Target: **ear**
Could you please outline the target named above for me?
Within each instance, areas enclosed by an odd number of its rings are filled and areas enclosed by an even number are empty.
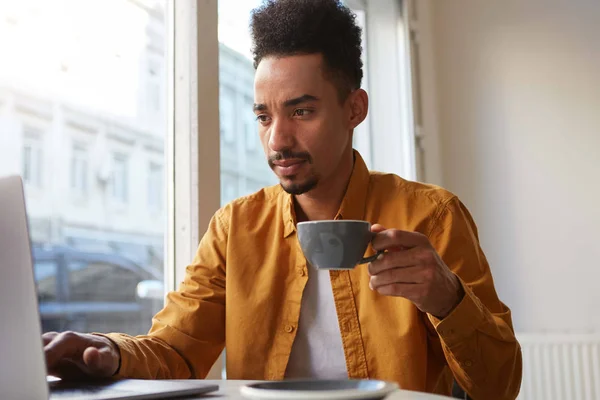
[[[368,108],[369,102],[368,95],[364,89],[358,89],[349,94],[348,99],[347,99],[349,107],[350,115],[349,124],[350,129],[355,129],[358,125],[364,121],[368,113]]]

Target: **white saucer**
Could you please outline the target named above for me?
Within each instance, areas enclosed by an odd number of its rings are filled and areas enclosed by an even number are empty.
[[[245,385],[240,388],[242,396],[254,400],[318,400],[322,399],[333,400],[375,400],[382,399],[392,392],[398,389],[397,383],[376,380],[288,380],[286,381],[280,381],[264,382]]]

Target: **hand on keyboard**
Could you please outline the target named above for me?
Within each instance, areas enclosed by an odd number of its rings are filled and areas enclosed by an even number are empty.
[[[113,376],[117,371],[120,361],[120,353],[118,347],[110,340],[101,336],[71,332],[58,333],[50,332],[42,335],[48,373],[66,380],[90,377],[103,378]]]

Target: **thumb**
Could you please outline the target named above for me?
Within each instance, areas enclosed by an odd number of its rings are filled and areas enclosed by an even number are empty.
[[[88,369],[90,374],[91,375],[101,377],[110,377],[116,372],[118,361],[116,358],[114,353],[110,347],[103,347],[99,348],[93,347],[87,347],[83,353],[83,361]]]
[[[371,232],[378,233],[379,233],[386,230],[387,229],[383,226],[379,224],[373,224],[371,227]]]
[[[373,224],[371,227],[371,232],[375,233],[377,234],[387,230],[383,225],[379,224]],[[388,247],[387,251],[402,251],[407,249],[407,247],[403,246],[394,246],[389,248]]]

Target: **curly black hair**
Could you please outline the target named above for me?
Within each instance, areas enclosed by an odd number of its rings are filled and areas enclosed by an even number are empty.
[[[282,56],[319,53],[323,55],[327,77],[331,79],[337,87],[341,101],[353,90],[360,88],[363,75],[361,55],[361,28],[355,23],[356,15],[338,0],[265,0],[261,6],[252,11],[250,27],[253,41],[254,68],[256,68],[262,59],[268,56]]]

